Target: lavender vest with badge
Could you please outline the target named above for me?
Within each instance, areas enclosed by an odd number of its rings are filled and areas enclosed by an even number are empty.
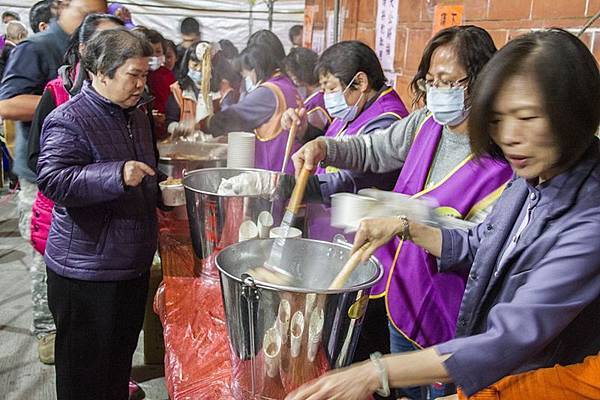
[[[364,128],[379,117],[385,114],[390,114],[396,116],[398,120],[408,115],[408,111],[396,91],[392,88],[388,88],[381,93],[378,99],[365,110],[354,120],[348,123],[336,118],[331,124],[324,137],[340,139],[344,136],[353,136],[361,134]],[[335,228],[331,227],[330,218],[330,207],[322,204],[308,204],[308,214],[309,236],[311,239],[331,241],[334,235],[341,232]],[[315,174],[320,174],[337,172],[336,168],[327,168],[319,167]]]
[[[274,171],[281,171],[285,155],[285,150],[287,143],[289,130],[282,130],[280,122],[282,114],[289,108],[295,108],[302,105],[302,101],[296,87],[290,79],[284,74],[278,73],[269,80],[261,85],[268,88],[274,93],[277,100],[276,110],[271,118],[266,122],[255,130],[256,135],[255,154],[255,167],[262,169]],[[290,159],[284,171],[288,174],[294,174],[293,164],[290,156]],[[300,143],[296,140],[292,148],[291,154],[294,154],[300,147]]]
[[[396,238],[374,253],[384,267],[384,275],[371,292],[372,297],[385,297],[387,311],[391,324],[417,346],[426,347],[446,341],[454,337],[456,322],[468,272],[437,273],[437,259],[411,242],[403,242]],[[393,192],[402,193],[417,198],[427,198],[439,206],[439,211],[452,216],[467,219],[495,202],[512,176],[512,170],[507,164],[487,158],[476,160],[471,155],[457,166],[443,180],[425,190],[431,166],[437,150],[443,127],[428,116],[419,129],[410,150]]]

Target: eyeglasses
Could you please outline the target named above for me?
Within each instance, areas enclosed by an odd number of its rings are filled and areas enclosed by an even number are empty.
[[[435,80],[431,79],[429,80],[422,78],[417,81],[417,87],[421,90],[425,92],[431,87],[448,89],[457,87],[461,86],[468,81],[469,77],[467,76],[466,77],[453,81],[439,80]]]

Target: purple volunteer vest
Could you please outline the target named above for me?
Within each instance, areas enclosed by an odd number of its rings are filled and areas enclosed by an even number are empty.
[[[374,253],[384,267],[384,275],[371,291],[372,297],[385,297],[388,316],[393,326],[418,346],[427,347],[449,340],[454,337],[459,308],[465,287],[468,271],[460,272],[438,273],[436,258],[411,242],[403,242],[396,238]],[[438,211],[451,216],[467,219],[477,212],[486,208],[496,200],[513,174],[508,164],[487,158],[476,160],[471,155],[457,166],[444,178],[432,187],[425,189],[430,170],[442,134],[442,127],[429,115],[418,130],[393,192],[410,195],[414,198],[427,198],[439,205]]]
[[[331,117],[328,113],[325,106],[324,99],[324,92],[320,90],[307,97],[304,102],[304,107],[306,111],[309,123],[315,120],[320,120],[329,121],[325,127],[325,132],[331,123]]]
[[[257,135],[255,145],[255,167],[257,168],[280,172],[285,156],[285,150],[287,143],[289,131],[281,128],[280,121],[282,114],[289,108],[295,108],[301,105],[302,101],[296,87],[286,75],[279,73],[275,75],[263,85],[273,91],[277,99],[277,108],[272,118],[260,127],[256,129]],[[300,143],[296,140],[292,148],[289,161],[284,172],[288,174],[293,174],[294,170],[291,157],[300,147]]]
[[[408,115],[408,111],[396,91],[392,88],[386,88],[375,101],[354,120],[349,123],[346,123],[336,118],[331,124],[324,137],[339,139],[346,136],[353,136],[361,134],[364,127],[377,118],[384,114],[394,115],[399,120]],[[322,204],[308,204],[308,220],[309,238],[318,240],[331,241],[335,235],[341,231],[331,226],[330,207]],[[319,167],[315,174],[320,174],[336,172],[336,168],[325,168]]]

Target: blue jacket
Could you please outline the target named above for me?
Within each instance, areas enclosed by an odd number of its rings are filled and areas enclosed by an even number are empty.
[[[444,230],[440,271],[471,268],[458,319],[457,338],[436,347],[440,354],[453,353],[444,364],[454,380],[469,396],[507,375],[559,364],[565,365],[581,362],[584,357],[600,352],[600,243],[600,152],[597,139],[588,151],[576,165],[537,188],[532,188],[522,177],[510,183],[486,220],[471,231]],[[524,215],[525,207],[533,210],[529,223],[501,264],[498,261]]]
[[[124,186],[122,171],[126,160],[138,160],[156,169],[157,162],[149,120],[146,114],[138,108],[126,110],[99,95],[87,82],[79,94],[49,114],[42,128],[41,150],[38,162],[38,185],[43,194],[56,203],[45,255],[45,260],[48,267],[58,274],[70,278],[94,281],[108,281],[132,279],[149,270],[156,247],[157,241],[157,224],[156,211],[158,196],[157,177],[146,176],[140,185],[133,188]]]

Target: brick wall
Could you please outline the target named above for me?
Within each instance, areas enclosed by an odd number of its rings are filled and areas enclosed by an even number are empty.
[[[547,27],[561,27],[576,33],[600,8],[600,0],[400,0],[394,65],[397,76],[397,90],[408,105],[412,100],[408,90],[408,85],[417,68],[423,50],[432,33],[432,22],[434,6],[438,4],[464,4],[464,23],[478,25],[488,30],[498,47],[502,47],[508,40],[531,30]],[[358,39],[375,48],[375,23],[377,8],[377,0],[341,0],[342,22],[341,40]],[[326,29],[326,14],[333,10],[334,0],[306,0],[306,5],[317,5],[319,10],[315,18],[315,29]],[[596,21],[594,25],[587,30],[582,39],[592,50],[598,60],[600,60],[600,21]]]

